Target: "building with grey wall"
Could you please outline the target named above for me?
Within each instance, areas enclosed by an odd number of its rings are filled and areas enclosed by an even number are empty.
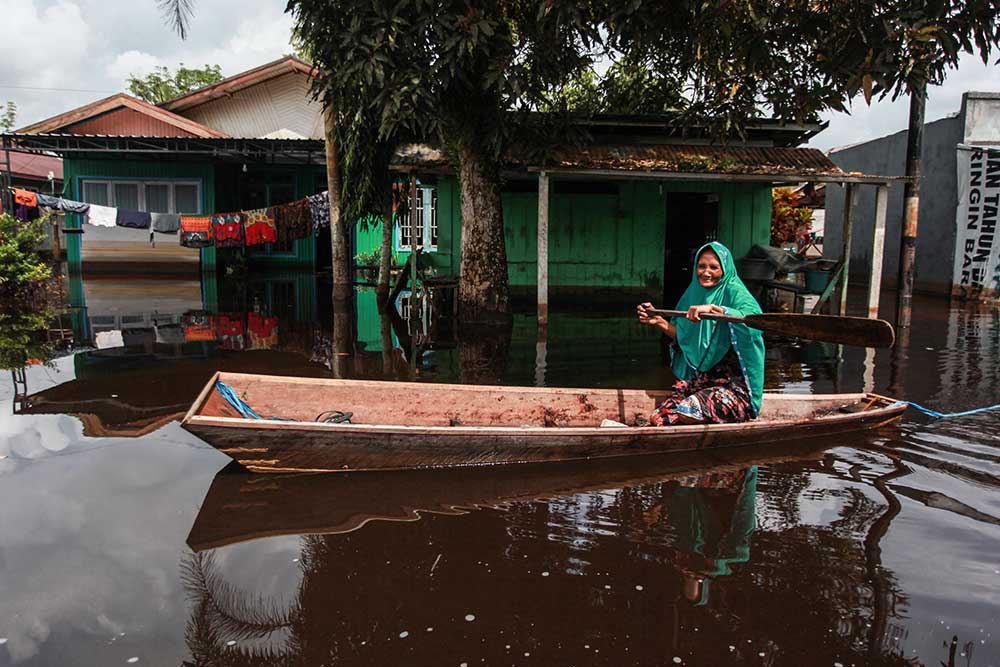
[[[964,94],[960,111],[947,117],[925,124],[922,153],[922,174],[916,268],[916,290],[944,294],[950,292],[956,236],[957,178],[957,152],[959,144],[1000,146],[1000,92],[969,92]],[[900,177],[905,174],[907,130],[890,135],[833,150],[829,154],[832,161],[844,170]],[[875,192],[874,188],[859,188],[857,197],[851,246],[851,281],[868,282],[867,269],[871,263]],[[897,281],[899,261],[900,233],[903,214],[903,183],[897,183],[889,191],[882,284],[893,288]],[[844,188],[840,186],[827,187],[824,255],[839,260],[843,250],[843,234]]]

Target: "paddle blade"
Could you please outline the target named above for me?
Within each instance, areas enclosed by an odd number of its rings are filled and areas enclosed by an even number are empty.
[[[893,327],[885,320],[856,317],[787,313],[747,314],[745,321],[747,325],[769,332],[787,336],[861,347],[890,347],[894,344],[895,335]]]

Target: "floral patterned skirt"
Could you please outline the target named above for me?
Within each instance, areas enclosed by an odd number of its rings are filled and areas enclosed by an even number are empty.
[[[735,353],[731,351],[714,367],[705,373],[697,373],[686,381],[680,380],[671,387],[669,396],[661,402],[650,418],[652,425],[671,425],[679,423],[682,415],[697,421],[708,423],[734,423],[748,421],[753,418],[751,399]]]

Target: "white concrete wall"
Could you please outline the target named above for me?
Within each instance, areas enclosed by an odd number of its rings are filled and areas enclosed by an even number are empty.
[[[957,201],[956,145],[963,142],[965,123],[961,113],[925,124],[922,157],[922,180],[916,263],[916,288],[921,291],[947,294],[950,288],[955,238],[955,221]],[[905,174],[907,131],[903,130],[895,134],[831,151],[830,159],[846,171],[860,171],[871,175],[900,176]],[[875,209],[875,186],[860,186],[852,239],[851,278],[853,285],[867,282],[870,270]],[[894,287],[898,277],[900,238],[903,211],[903,184],[899,183],[890,187],[886,227],[883,285]],[[831,184],[827,187],[824,256],[839,259],[842,253],[844,188]],[[1000,123],[1000,113],[993,120]]]
[[[993,143],[1000,144],[1000,92],[968,92],[963,97],[963,114],[965,118],[965,125],[963,143]]]

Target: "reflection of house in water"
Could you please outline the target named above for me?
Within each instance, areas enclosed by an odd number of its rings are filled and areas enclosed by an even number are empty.
[[[214,274],[203,274],[200,279],[149,279],[89,277],[85,280],[77,273],[70,275],[70,292],[79,305],[71,309],[74,340],[99,349],[74,355],[75,379],[37,393],[30,393],[30,387],[17,389],[20,414],[72,414],[82,419],[86,436],[140,436],[181,416],[216,370],[318,377],[326,375],[325,367],[311,362],[317,337],[315,281],[312,274],[283,273],[256,275],[243,283],[218,285]]]

